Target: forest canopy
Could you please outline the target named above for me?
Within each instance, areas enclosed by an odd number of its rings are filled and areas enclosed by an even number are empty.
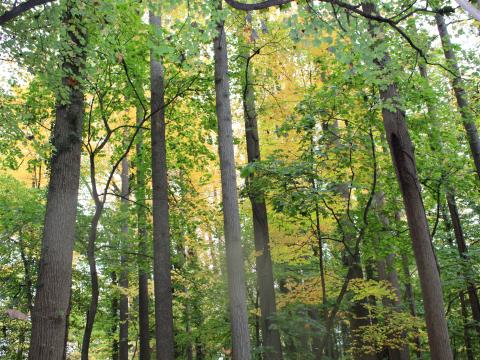
[[[0,358],[16,360],[111,359],[353,360],[480,359],[480,137],[480,101],[479,88],[480,2],[464,0],[247,0],[4,0],[0,10]]]

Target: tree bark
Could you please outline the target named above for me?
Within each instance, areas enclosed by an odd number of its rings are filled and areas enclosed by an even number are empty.
[[[80,171],[81,142],[84,113],[84,95],[80,81],[86,55],[82,42],[86,37],[85,30],[81,24],[81,17],[73,15],[74,3],[68,2],[62,26],[67,30],[67,41],[76,48],[73,56],[67,55],[68,51],[64,51],[62,68],[65,74],[61,85],[70,89],[66,105],[57,99],[55,123],[52,142],[54,149],[51,161],[50,181],[48,189],[46,211],[45,215],[37,290],[32,315],[32,327],[29,360],[59,360],[63,358],[65,341],[66,327],[70,296],[74,239]],[[71,25],[76,30],[70,31]]]
[[[151,137],[152,159],[152,188],[153,226],[154,268],[156,347],[157,360],[174,360],[173,302],[172,295],[171,268],[169,222],[168,184],[167,171],[165,124],[164,73],[161,59],[157,58],[152,48],[150,56],[151,96]],[[150,11],[149,21],[156,31],[161,30],[161,21],[159,16]]]
[[[455,95],[458,107],[466,133],[471,152],[474,162],[475,169],[478,177],[480,180],[480,140],[474,118],[470,110],[466,93],[455,53],[454,53],[447,26],[444,17],[440,14],[436,14],[435,18],[443,49],[446,60],[455,75],[452,80],[452,85]]]
[[[394,113],[385,108],[382,110],[385,130],[390,147],[392,158],[402,193],[405,208],[422,290],[429,341],[432,358],[437,359],[452,359],[452,353],[450,348],[447,324],[443,304],[443,296],[440,278],[431,244],[431,240],[417,176],[413,148],[409,137],[403,112],[398,107]],[[392,83],[387,89],[381,91],[382,100],[386,101],[394,99],[398,96],[396,86]]]
[[[445,360],[453,359],[443,301],[443,296],[440,277],[436,264],[435,257],[431,243],[431,239],[419,184],[413,147],[408,133],[405,115],[398,103],[399,94],[395,83],[391,83],[380,89],[380,97],[383,102],[389,104],[389,108],[383,107],[382,114],[385,131],[398,181],[402,194],[419,275],[425,312],[425,316],[432,359]],[[363,10],[371,14],[376,12],[374,4],[370,3],[363,3]],[[377,66],[382,70],[389,61],[388,55],[386,53],[383,59],[377,61]],[[372,38],[374,34],[372,27]]]
[[[146,197],[145,192],[146,186],[145,163],[143,151],[143,130],[140,129],[137,136],[136,153],[136,179],[137,183],[135,195],[137,206],[138,249],[139,247],[138,266],[138,285],[139,329],[139,344],[140,342],[139,356],[140,360],[150,360],[150,349],[149,318],[149,302],[148,283],[149,277],[148,272],[149,264],[147,260],[147,228],[146,205]],[[140,125],[143,118],[143,110],[137,105],[137,126]]]
[[[260,319],[263,344],[265,356],[269,359],[276,360],[283,358],[279,330],[272,328],[273,319],[276,313],[276,299],[274,285],[273,268],[272,264],[269,240],[269,231],[267,210],[263,191],[255,187],[254,180],[254,174],[250,174],[250,176],[246,179],[249,198],[252,209],[254,234],[257,283],[260,306]],[[255,105],[255,95],[252,80],[252,74],[250,61],[251,57],[248,47],[241,48],[242,55],[246,61],[243,89],[243,101],[247,155],[248,163],[251,164],[260,160],[260,146],[257,121],[257,115]]]
[[[121,187],[121,210],[122,214],[121,241],[120,245],[121,253],[121,257],[120,261],[121,265],[119,284],[122,289],[120,296],[120,302],[119,306],[120,314],[119,319],[120,323],[119,330],[119,360],[129,360],[128,333],[129,309],[129,301],[127,293],[129,285],[128,276],[128,261],[127,263],[128,235],[129,230],[128,221],[129,197],[129,165],[127,157],[122,158]]]
[[[250,336],[248,326],[247,301],[243,252],[241,242],[241,234],[236,177],[235,160],[233,141],[232,119],[230,103],[230,96],[226,37],[223,20],[217,20],[217,35],[214,40],[215,78],[216,106],[216,112],[218,123],[218,146],[220,159],[225,242],[229,299],[233,360],[250,360]],[[222,9],[222,1],[218,0],[218,10]]]

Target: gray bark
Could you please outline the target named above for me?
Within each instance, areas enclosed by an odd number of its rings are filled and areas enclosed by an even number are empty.
[[[220,159],[225,242],[229,299],[231,335],[233,360],[250,360],[250,337],[248,326],[247,301],[243,252],[241,242],[241,234],[236,176],[235,159],[233,141],[232,119],[230,103],[230,97],[226,35],[223,20],[217,22],[217,35],[214,40],[215,77],[216,109],[218,124],[218,146]],[[222,8],[221,0],[218,3],[218,9]]]

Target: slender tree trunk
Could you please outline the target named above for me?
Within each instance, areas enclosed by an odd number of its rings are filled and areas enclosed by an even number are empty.
[[[121,242],[120,246],[121,252],[121,270],[119,284],[122,289],[120,296],[120,315],[119,319],[120,323],[119,330],[119,360],[129,360],[128,333],[129,309],[129,301],[127,293],[129,285],[127,268],[128,268],[127,256],[128,242],[128,234],[129,230],[128,223],[129,195],[129,165],[127,157],[122,158],[121,187],[121,208],[123,221],[121,229]]]
[[[118,325],[118,318],[119,304],[117,295],[115,293],[111,300],[111,307],[112,325],[110,333],[112,338],[112,360],[118,360],[119,345],[117,337],[116,337]],[[111,277],[112,282],[112,286],[114,287],[118,286],[117,276],[115,272],[112,272]]]
[[[89,356],[90,342],[98,306],[99,290],[99,286],[95,255],[95,244],[97,236],[97,231],[99,222],[103,209],[103,204],[98,198],[97,190],[94,190],[95,208],[95,212],[91,221],[88,239],[87,252],[87,257],[89,265],[90,278],[91,282],[91,295],[89,307],[86,317],[86,323],[82,342],[81,355],[81,360],[89,360]],[[95,181],[95,172],[91,172],[92,184],[92,188],[96,188]],[[93,155],[91,155],[91,165],[94,160],[92,160]]]
[[[458,211],[455,197],[455,193],[452,187],[448,182],[448,176],[444,170],[442,170],[443,176],[447,179],[446,199],[452,223],[448,225],[449,231],[452,226],[453,228],[460,257],[468,263],[468,252]],[[468,274],[470,266],[465,266],[464,271],[468,294],[473,318],[476,322],[476,330],[480,336],[480,304],[475,285],[469,278]],[[443,142],[438,130],[439,124],[433,108],[429,100],[427,101],[428,113],[433,126],[430,132],[432,143],[432,149],[442,154],[443,150]],[[444,35],[444,46],[450,44],[448,32],[442,16],[437,22],[439,28]],[[465,95],[461,85],[461,80],[459,77],[455,84],[460,87],[460,91],[456,98],[461,100],[457,103],[467,105],[464,101]],[[452,64],[456,69],[458,75],[459,70],[455,60],[454,54],[450,48],[446,48],[445,55],[447,59],[453,60]],[[424,65],[420,65],[419,70],[422,77],[428,82],[428,77],[426,69]]]
[[[215,78],[216,104],[216,111],[218,123],[218,144],[220,160],[225,241],[229,296],[230,320],[232,339],[233,360],[250,360],[250,336],[248,326],[247,301],[243,253],[241,241],[241,234],[236,177],[235,160],[233,141],[232,118],[231,114],[227,48],[226,37],[223,20],[218,20],[217,25],[217,35],[214,40]],[[222,8],[221,0],[218,0],[218,11]]]
[[[472,349],[471,338],[470,338],[468,322],[468,318],[467,305],[466,307],[464,296],[462,292],[460,292],[459,295],[461,307],[461,312],[464,331],[464,335],[465,349],[467,357],[467,360],[474,360],[475,358]]]
[[[167,163],[166,153],[164,79],[162,60],[154,56],[155,52],[152,48],[150,55],[151,95],[151,136],[152,158],[152,188],[154,269],[155,314],[156,326],[156,352],[158,360],[174,360],[174,341],[171,269],[169,222]],[[149,21],[156,31],[161,31],[161,18],[150,11]]]
[[[57,100],[56,115],[52,142],[54,149],[51,161],[50,181],[48,191],[40,260],[40,267],[34,308],[32,314],[32,327],[29,360],[58,360],[63,358],[66,327],[70,295],[73,251],[80,171],[81,142],[84,113],[84,96],[80,80],[82,70],[86,55],[82,43],[86,36],[80,17],[73,14],[74,3],[69,1],[62,25],[67,31],[67,42],[76,48],[71,57],[65,50],[62,67],[65,74],[61,85],[69,89],[67,103]],[[75,30],[71,31],[72,26]]]
[[[452,85],[455,95],[458,107],[466,133],[471,152],[474,161],[475,169],[480,180],[480,142],[477,128],[475,124],[475,120],[470,111],[466,93],[455,53],[454,53],[447,26],[444,17],[440,14],[436,14],[435,18],[438,30],[440,36],[445,57],[449,66],[455,75],[452,80]]]
[[[258,291],[260,300],[260,317],[263,345],[265,349],[265,356],[270,360],[282,359],[282,351],[279,331],[271,326],[276,313],[276,301],[273,272],[269,240],[268,218],[266,205],[263,192],[256,187],[254,183],[254,173],[247,178],[248,193],[252,209],[254,233],[254,238],[256,254],[256,270]],[[260,147],[255,100],[250,59],[251,59],[248,47],[243,47],[241,50],[243,56],[246,60],[245,74],[243,88],[243,102],[248,163],[251,164],[260,160]]]
[[[410,313],[413,317],[417,317],[416,305],[412,283],[411,273],[410,273],[408,257],[406,253],[402,253],[401,256],[402,269],[405,280],[405,297],[409,307]],[[422,356],[420,351],[421,347],[420,339],[417,335],[415,338],[415,343],[416,348],[415,350],[416,356],[419,360]]]
[[[429,343],[432,358],[437,360],[451,360],[453,355],[451,350],[447,324],[444,308],[440,276],[437,268],[427,221],[419,184],[413,147],[408,133],[405,115],[398,103],[399,94],[395,82],[380,90],[381,101],[390,105],[382,109],[384,127],[398,181],[402,194],[419,275],[422,292]],[[375,6],[371,3],[363,3],[363,10],[369,13],[375,13]],[[389,61],[388,55],[386,53],[383,59],[377,61],[378,68],[383,69]],[[372,27],[372,37],[374,32]]]
[[[470,304],[473,319],[475,322],[475,329],[480,337],[480,304],[475,284],[470,277],[471,268],[468,255],[468,251],[465,240],[456,203],[454,194],[449,190],[446,195],[447,199],[447,203],[452,223],[459,255],[465,263],[462,267],[467,287],[467,292]]]
[[[148,273],[147,248],[147,225],[145,188],[146,190],[145,167],[143,141],[143,130],[140,129],[137,136],[136,153],[136,177],[137,183],[135,196],[137,204],[137,219],[139,251],[138,262],[138,281],[139,287],[138,291],[139,323],[139,337],[140,347],[139,354],[140,360],[150,360],[150,349],[149,318],[149,304],[148,281],[149,277]],[[139,126],[143,118],[143,113],[141,108],[137,105],[137,126]]]

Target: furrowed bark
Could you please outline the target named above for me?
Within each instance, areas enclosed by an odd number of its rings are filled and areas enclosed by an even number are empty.
[[[254,174],[252,174],[246,179],[249,197],[252,209],[256,258],[255,256],[258,292],[260,305],[260,318],[263,346],[265,349],[265,356],[269,359],[274,360],[283,358],[279,331],[272,328],[273,319],[276,313],[276,299],[274,286],[273,269],[270,249],[268,219],[267,210],[263,192],[255,187],[254,182]],[[241,55],[246,59],[245,74],[243,81],[243,102],[245,126],[245,133],[247,149],[247,158],[250,165],[260,160],[260,146],[257,121],[257,115],[255,105],[255,96],[253,84],[249,49],[244,46],[241,50]]]
[[[169,222],[168,186],[167,169],[165,126],[165,120],[164,77],[162,61],[157,56],[152,48],[150,56],[151,96],[151,136],[152,158],[152,193],[153,227],[154,267],[154,273],[156,348],[157,360],[174,360],[174,341],[171,268]],[[149,21],[156,31],[160,31],[161,27],[160,17],[150,11]]]
[[[233,360],[250,360],[250,336],[248,328],[247,300],[243,252],[241,242],[241,234],[236,176],[232,123],[228,69],[228,61],[226,37],[223,19],[217,22],[217,35],[214,40],[215,77],[216,111],[218,123],[218,147],[220,159],[224,224],[229,300]],[[217,2],[219,11],[222,7],[221,0]]]
[[[71,286],[72,264],[80,170],[81,143],[84,112],[84,94],[80,80],[86,56],[80,37],[86,38],[85,30],[81,24],[82,19],[73,15],[74,2],[68,2],[62,26],[67,29],[67,41],[72,43],[75,48],[72,56],[64,53],[62,68],[65,74],[62,80],[62,86],[69,88],[68,101],[64,104],[57,100],[55,122],[52,142],[54,149],[51,161],[50,181],[48,191],[41,250],[40,265],[35,302],[32,314],[32,328],[29,355],[29,360],[61,360],[64,355],[65,338]],[[73,25],[74,31],[68,30]]]

